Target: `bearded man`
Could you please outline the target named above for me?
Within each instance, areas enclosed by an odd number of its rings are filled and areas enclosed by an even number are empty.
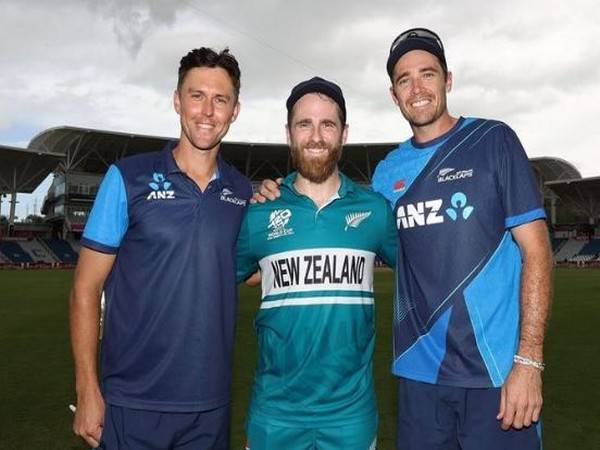
[[[259,356],[247,423],[248,449],[255,450],[320,448],[325,449],[375,449],[378,420],[372,372],[372,362],[375,340],[373,271],[376,254],[391,266],[395,265],[396,231],[392,211],[382,196],[357,185],[338,170],[338,164],[348,131],[345,103],[341,88],[329,81],[316,77],[294,86],[286,103],[288,112],[287,139],[296,170],[282,182],[280,197],[271,202],[251,205],[242,225],[238,243],[238,280],[245,280],[259,268],[262,273],[262,300],[255,322],[259,343]]]

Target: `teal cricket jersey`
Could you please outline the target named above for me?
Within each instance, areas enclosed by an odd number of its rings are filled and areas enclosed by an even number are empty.
[[[291,173],[281,185],[281,197],[274,201],[252,205],[243,221],[238,242],[238,280],[245,279],[260,268],[262,272],[262,301],[255,322],[259,346],[259,354],[248,420],[283,426],[335,426],[349,424],[377,414],[372,374],[372,359],[375,341],[373,278],[374,262],[376,254],[390,265],[395,264],[397,234],[392,211],[385,199],[377,193],[359,186],[342,174],[340,190],[323,207],[318,208],[311,199],[297,192],[293,185],[297,173]]]

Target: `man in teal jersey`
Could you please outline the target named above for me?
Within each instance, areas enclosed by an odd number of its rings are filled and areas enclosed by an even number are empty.
[[[376,447],[377,413],[372,373],[372,360],[375,338],[373,282],[374,259],[377,254],[392,266],[395,262],[396,230],[391,210],[383,197],[356,184],[339,171],[337,166],[347,134],[345,101],[341,90],[335,83],[316,77],[295,86],[286,103],[288,111],[287,137],[296,170],[283,181],[280,198],[272,202],[252,205],[243,222],[238,243],[238,280],[246,279],[259,268],[262,273],[262,302],[255,321],[259,342],[259,357],[247,423],[248,449],[255,450],[316,448],[322,450],[346,449],[365,450]]]

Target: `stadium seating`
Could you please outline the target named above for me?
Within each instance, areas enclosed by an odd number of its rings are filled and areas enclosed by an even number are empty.
[[[81,247],[80,242],[77,240],[73,239],[71,240],[67,240],[67,241],[73,250],[78,254],[79,254]]]
[[[585,256],[592,256],[592,258],[597,256],[600,255],[600,240],[596,239],[597,240],[592,240],[585,244],[583,248],[579,251],[578,255]]]
[[[586,263],[595,259],[595,255],[582,255],[580,254],[573,257],[568,260],[570,262],[582,264],[580,263]]]
[[[7,265],[7,264],[11,264],[11,262],[0,250],[0,266]]]
[[[60,239],[44,239],[43,242],[45,243],[58,259],[61,263],[71,263],[73,264],[77,262],[78,256],[77,254],[70,245],[67,241]]]
[[[21,247],[17,241],[2,240],[0,243],[0,250],[9,261],[13,263],[33,263],[34,261],[28,253]]]
[[[578,239],[569,239],[562,243],[557,243],[555,237],[552,241],[552,245],[554,252],[554,258],[557,263],[574,263],[580,266],[586,266],[590,263],[596,264],[600,259],[600,239],[593,239],[589,241]]]
[[[561,246],[559,250],[555,253],[554,257],[555,261],[560,262],[568,261],[569,260],[579,253],[581,249],[585,246],[586,242],[581,240],[570,239]]]
[[[53,256],[49,249],[38,240],[34,238],[33,240],[21,241],[19,243],[22,249],[28,253],[31,257],[34,262],[39,263],[53,264],[59,262],[57,258]]]
[[[555,255],[559,249],[566,243],[568,239],[564,238],[552,238],[551,240],[552,250]]]

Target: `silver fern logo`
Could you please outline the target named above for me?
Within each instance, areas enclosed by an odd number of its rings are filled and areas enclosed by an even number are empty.
[[[350,228],[358,228],[360,224],[370,216],[372,212],[368,211],[369,212],[357,212],[348,214],[345,218],[346,223],[345,232]]]

